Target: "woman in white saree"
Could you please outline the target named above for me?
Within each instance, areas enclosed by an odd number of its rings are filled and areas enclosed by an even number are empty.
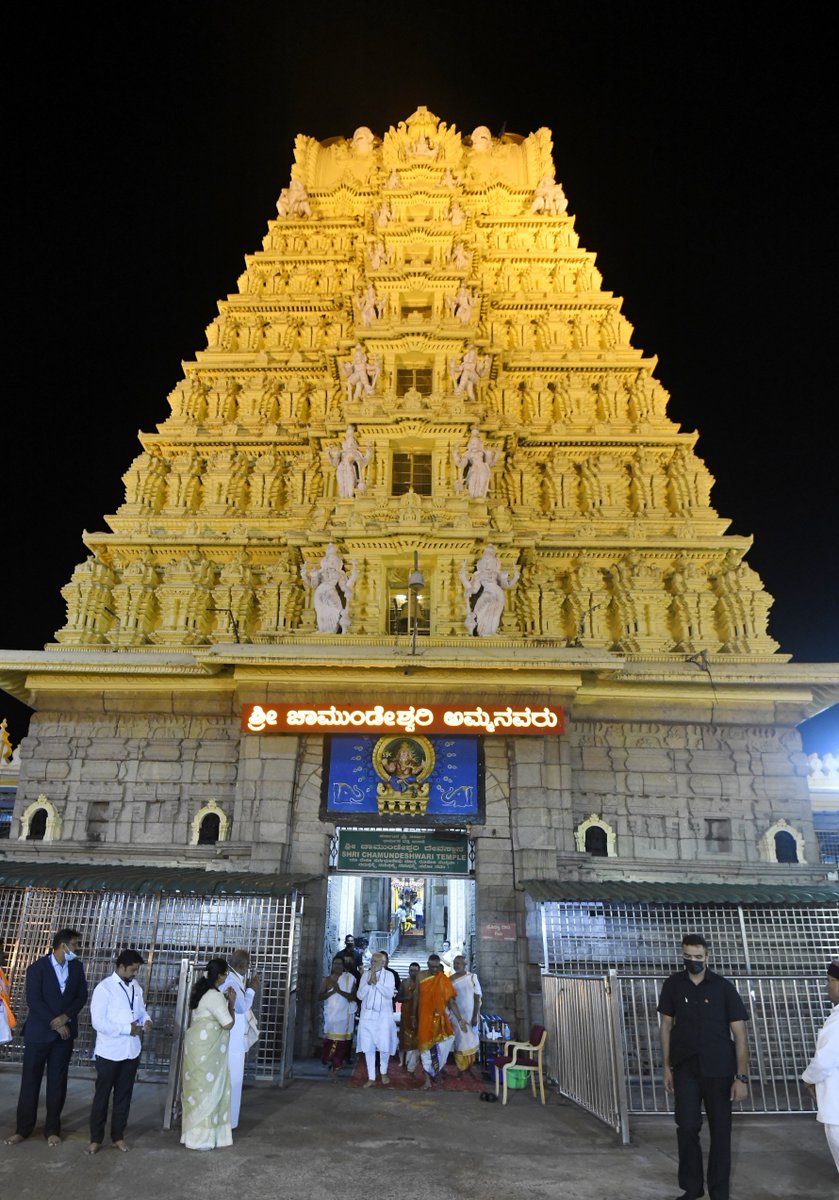
[[[228,975],[228,964],[223,958],[213,958],[208,964],[205,978],[198,981],[191,994],[189,1005],[194,1014],[190,1027],[185,1036],[182,1075],[182,1142],[188,1149],[207,1150],[232,1145],[230,1080],[228,1064],[229,1032],[234,1023],[235,992],[229,987],[223,994],[219,989]]]
[[[454,1053],[459,1079],[467,1070],[474,1074],[473,1065],[479,1049],[478,1023],[482,999],[482,990],[477,975],[466,970],[466,963],[464,955],[457,955],[453,961],[454,971],[451,980],[457,994],[457,1005],[468,1026],[465,1030],[456,1025],[454,1031]]]

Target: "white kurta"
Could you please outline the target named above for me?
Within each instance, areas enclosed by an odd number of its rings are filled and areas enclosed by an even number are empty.
[[[248,1025],[247,1013],[251,1010],[255,995],[254,988],[245,988],[243,977],[230,967],[228,976],[220,989],[222,993],[231,985],[236,991],[234,1025],[230,1032],[228,1058],[231,1092],[231,1129],[237,1128],[239,1120],[246,1050],[245,1042]]]
[[[818,1104],[817,1120],[825,1125],[826,1138],[839,1172],[839,1005],[835,1005],[818,1036],[815,1055],[800,1078],[805,1082],[815,1084]]]
[[[359,984],[358,995],[361,1005],[358,1029],[357,1046],[361,1053],[377,1052],[389,1055],[395,1054],[397,1047],[397,1030],[392,1003],[396,988],[395,976],[389,969],[383,969],[374,984],[370,982],[371,971],[366,971]]]

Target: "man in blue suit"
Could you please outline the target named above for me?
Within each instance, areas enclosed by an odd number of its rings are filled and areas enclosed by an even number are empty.
[[[35,1129],[40,1091],[45,1067],[47,1075],[45,1136],[50,1147],[60,1145],[60,1118],[66,1097],[68,1069],[78,1025],[77,1017],[87,1000],[88,989],[83,967],[78,957],[80,950],[80,933],[71,929],[61,929],[53,937],[52,952],[37,960],[26,971],[26,996],[29,1012],[23,1029],[25,1045],[15,1133],[6,1139],[6,1144],[13,1145],[24,1141]]]

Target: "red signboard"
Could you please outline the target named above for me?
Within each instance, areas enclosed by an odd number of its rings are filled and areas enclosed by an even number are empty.
[[[253,733],[345,733],[374,734],[403,733],[513,735],[557,735],[563,732],[563,708],[549,707],[477,705],[469,707],[436,704],[392,706],[380,703],[356,707],[328,704],[310,706],[267,703],[244,705],[242,711],[242,730]]]

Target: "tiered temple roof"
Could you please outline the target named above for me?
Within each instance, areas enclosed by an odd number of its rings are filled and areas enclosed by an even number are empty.
[[[154,432],[140,435],[142,450],[124,475],[126,501],[107,521],[110,531],[84,535],[90,555],[64,587],[68,621],[55,637],[61,646],[176,650],[220,643],[385,644],[416,631],[428,646],[484,639],[499,645],[583,646],[649,659],[705,652],[753,661],[779,657],[766,628],[771,599],[743,557],[751,539],[731,535],[709,502],[713,479],[694,451],[697,434],[682,432],[667,416],[667,394],[655,377],[656,360],[635,347],[620,299],[604,289],[593,253],[581,247],[563,190],[555,181],[550,131],[494,138],[481,126],[466,137],[422,108],[379,139],[362,127],[351,139],[297,137],[291,178],[263,241],[207,331],[207,340],[169,397],[172,413]],[[423,582],[409,588],[415,553]]]

